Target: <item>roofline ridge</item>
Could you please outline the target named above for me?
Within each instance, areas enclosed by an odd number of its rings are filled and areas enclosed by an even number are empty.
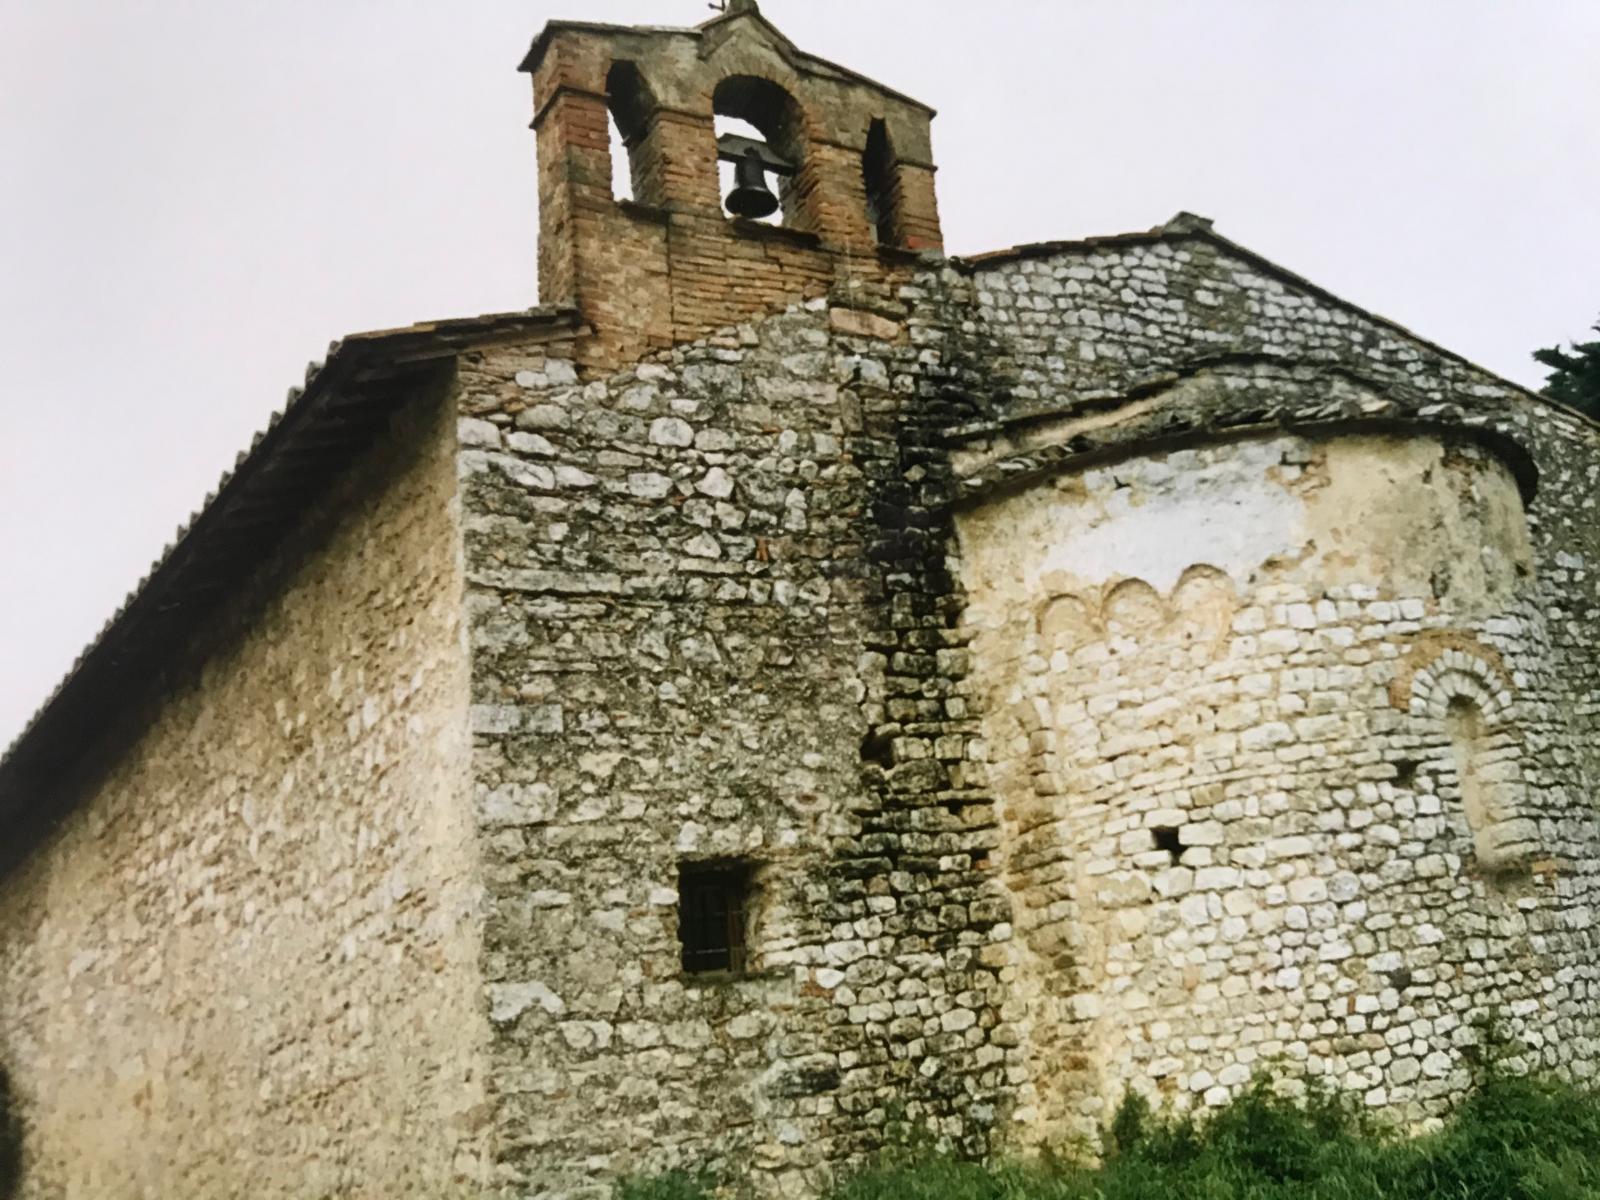
[[[1400,335],[1529,398],[1600,427],[1600,417],[1593,416],[1502,375],[1394,320],[1345,298],[1256,251],[1215,231],[1210,220],[1181,211],[1171,222],[1146,230],[1024,244],[968,255],[951,256],[950,263],[969,275],[994,264],[1069,252],[1164,241],[1208,241],[1277,278]]]
[[[471,346],[476,339],[513,331],[530,331],[540,326],[579,329],[582,320],[576,309],[563,306],[540,306],[525,310],[427,322],[391,329],[353,333],[329,343],[324,358],[308,362],[304,383],[292,386],[282,407],[275,409],[207,494],[206,500],[184,521],[104,623],[76,655],[64,673],[0,753],[0,826],[12,819],[6,778],[18,769],[30,744],[52,723],[57,704],[75,683],[115,642],[127,622],[146,605],[160,601],[159,587],[224,510],[239,485],[269,464],[279,444],[309,417],[330,388],[381,350],[414,344],[436,350],[435,357],[451,356]]]
[[[821,68],[875,89],[896,100],[924,110],[931,117],[937,116],[937,110],[932,106],[860,72],[800,48],[758,10],[753,14],[732,12],[719,15],[698,26],[688,27],[620,24],[557,18],[546,22],[519,63],[517,71],[530,74],[537,71],[554,37],[564,31],[590,32],[609,35],[620,34],[638,34],[702,38],[707,30],[736,17],[752,15],[785,43],[799,62],[810,68]]]

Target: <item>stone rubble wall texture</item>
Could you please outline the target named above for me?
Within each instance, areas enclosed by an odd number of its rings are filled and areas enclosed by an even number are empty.
[[[992,807],[967,775],[979,731],[955,685],[964,666],[943,534],[928,524],[936,497],[917,463],[934,455],[907,403],[925,384],[918,351],[894,321],[815,303],[585,384],[567,363],[500,350],[462,362],[462,469],[472,641],[475,773],[487,877],[485,979],[496,1035],[499,1153],[506,1196],[604,1190],[607,1174],[720,1159],[790,1193],[815,1188],[826,1168],[875,1146],[896,1104],[976,1149],[999,1108],[1007,1034],[999,1019],[1005,901],[983,867],[995,844]],[[749,977],[715,982],[683,977],[675,923],[679,861],[749,858],[758,882]]]
[[[0,890],[0,1045],[28,1115],[24,1196],[131,1197],[481,1196],[491,1112],[486,1106],[488,1023],[480,1007],[477,849],[468,806],[467,658],[464,639],[453,423],[438,395],[412,412],[233,608],[214,654],[184,674],[148,728],[108,771],[96,791]]]
[[[1034,956],[1018,985],[1033,1010],[1036,1107],[1042,1132],[1061,1127],[1064,1113],[1101,1118],[1100,1097],[1132,1080],[1221,1101],[1258,1066],[1279,1057],[1362,1091],[1374,1105],[1442,1095],[1450,1060],[1429,1034],[1449,1012],[1417,978],[1462,876],[1468,820],[1448,794],[1454,766],[1442,721],[1407,721],[1391,695],[1399,668],[1447,654],[1498,693],[1502,665],[1470,637],[1446,643],[1421,636],[1503,608],[1531,565],[1517,482],[1503,466],[1466,446],[1456,461],[1433,439],[1344,435],[1325,442],[1274,436],[1123,460],[1017,493],[964,516],[961,532],[980,670],[1025,950]],[[1528,886],[1490,883],[1488,915],[1519,925],[1515,903]],[[1096,1084],[1047,1070],[1074,1042],[1086,1050]],[[1515,739],[1508,734],[1493,756],[1508,773],[1518,765]],[[1484,981],[1471,970],[1442,994],[1470,997]],[[1418,1015],[1394,1028],[1403,995]],[[1525,789],[1516,784],[1515,812],[1531,816]],[[1526,947],[1514,948],[1510,969],[1525,969]],[[1154,830],[1170,830],[1172,850],[1156,845]],[[1403,873],[1391,857],[1416,858]]]
[[[954,457],[968,503],[958,520],[974,637],[974,673],[1005,833],[1002,869],[1016,905],[1016,970],[1007,1013],[1025,1033],[1015,1113],[1026,1138],[1093,1124],[1126,1088],[1187,1102],[1220,1104],[1258,1070],[1280,1061],[1417,1119],[1463,1091],[1474,1020],[1497,1008],[1535,1065],[1591,1078],[1600,1057],[1600,935],[1594,928],[1600,829],[1596,811],[1595,486],[1600,474],[1594,427],[1262,268],[1206,237],[1164,237],[1077,248],[976,269],[969,356],[998,375],[958,434]]]
[[[1595,427],[1270,270],[1208,235],[1167,233],[969,265],[929,262],[891,310],[818,299],[593,379],[531,347],[468,356],[460,392],[477,811],[487,858],[485,985],[494,1029],[501,1194],[598,1194],[611,1174],[717,1162],[753,1173],[762,1189],[797,1195],[880,1142],[888,1120],[903,1114],[972,1149],[1087,1132],[1130,1087],[1183,1104],[1217,1104],[1274,1061],[1326,1079],[1408,1119],[1429,1118],[1463,1090],[1474,1019],[1498,1008],[1537,1064],[1588,1077],[1597,1063],[1594,762]],[[749,860],[758,882],[749,977],[700,981],[681,974],[674,916],[680,862]]]
[[[618,1173],[715,1163],[749,1175],[760,1193],[807,1195],[909,1118],[971,1152],[1088,1132],[1129,1088],[1184,1104],[1217,1104],[1280,1060],[1415,1122],[1462,1094],[1475,1019],[1498,1009],[1534,1065],[1589,1078],[1600,1060],[1596,770],[1597,430],[1188,226],[965,263],[924,259],[910,283],[848,286],[608,372],[534,337],[462,349],[447,415],[424,402],[238,607],[232,632],[61,830],[0,892],[0,1032],[30,1117],[31,1195],[343,1195],[601,1196]],[[675,921],[680,866],[734,860],[754,871],[749,970],[736,978],[685,977]]]

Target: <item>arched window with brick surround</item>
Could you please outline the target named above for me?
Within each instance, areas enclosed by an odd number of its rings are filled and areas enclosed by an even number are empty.
[[[751,76],[730,76],[717,85],[713,97],[714,125],[718,146],[721,193],[724,197],[733,189],[736,161],[750,147],[756,148],[767,168],[766,183],[779,199],[779,209],[768,222],[808,231],[812,224],[804,209],[802,189],[797,185],[805,160],[804,118],[798,103],[783,88],[768,80]]]
[[[1526,811],[1527,788],[1522,773],[1520,740],[1514,735],[1510,689],[1487,662],[1461,649],[1448,649],[1417,669],[1411,683],[1410,711],[1443,734],[1449,757],[1444,764],[1453,776],[1454,789],[1446,787],[1446,798],[1453,789],[1472,839],[1479,868],[1491,877],[1524,872],[1538,848],[1538,830]]]
[[[654,206],[662,202],[656,173],[650,168],[647,144],[654,104],[650,91],[636,65],[630,61],[620,60],[612,64],[607,76],[607,90],[612,166],[612,192],[614,198]]]

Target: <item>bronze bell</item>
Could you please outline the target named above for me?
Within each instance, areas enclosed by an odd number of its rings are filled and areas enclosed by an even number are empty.
[[[736,216],[754,219],[766,217],[777,210],[780,201],[766,183],[766,168],[760,151],[751,145],[735,163],[735,186],[725,200],[727,210]]]

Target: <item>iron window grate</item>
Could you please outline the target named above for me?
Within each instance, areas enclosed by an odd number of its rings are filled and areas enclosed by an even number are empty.
[[[679,903],[678,922],[684,972],[695,974],[715,972],[743,973],[747,963],[746,938],[747,900],[751,876],[747,868],[734,864],[682,864],[679,873]]]

